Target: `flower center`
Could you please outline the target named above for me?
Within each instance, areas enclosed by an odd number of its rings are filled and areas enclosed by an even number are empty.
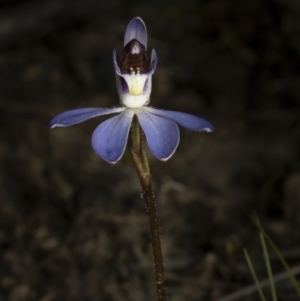
[[[148,65],[148,61],[147,54],[145,47],[135,39],[132,39],[123,49],[121,60],[121,64],[120,68],[122,73],[127,73],[131,74],[133,72],[137,73],[138,72],[142,74],[147,72],[149,67]]]
[[[147,53],[145,47],[140,42],[135,39],[133,39],[125,46],[122,53],[121,64],[121,72],[126,75],[123,77],[125,78],[128,86],[129,92],[132,96],[138,96],[143,94],[145,82],[147,78],[147,76],[143,74],[148,71],[149,65],[148,67],[148,62]]]

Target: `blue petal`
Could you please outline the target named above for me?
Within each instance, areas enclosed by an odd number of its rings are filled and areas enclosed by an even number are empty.
[[[114,164],[121,158],[126,148],[129,130],[131,125],[134,112],[130,110],[126,110],[118,115],[111,118],[105,121],[98,126],[94,132],[92,138],[92,144],[93,148],[97,154],[99,156],[103,159],[109,163]]]
[[[156,51],[154,50],[156,49],[152,49],[151,57],[151,61],[150,65],[149,70],[146,74],[148,75],[152,75],[155,72],[158,60],[158,56]]]
[[[158,116],[148,112],[143,109],[143,110],[138,111],[137,114],[139,122],[146,136],[149,148],[157,159],[164,161],[168,160],[174,153],[179,143],[179,130],[177,125],[172,121]]]
[[[125,35],[124,38],[124,46],[126,46],[132,39],[136,39],[138,41],[143,45],[144,45],[145,49],[147,49],[147,32],[146,27],[143,21],[140,17],[135,17],[135,18],[131,20],[126,29]]]
[[[51,128],[60,127],[65,127],[80,123],[84,121],[98,116],[121,112],[125,109],[124,107],[120,107],[118,108],[105,109],[97,108],[86,108],[76,109],[64,112],[60,114],[53,118],[50,122],[50,126]]]
[[[147,111],[157,115],[171,120],[175,122],[181,126],[189,130],[196,131],[202,131],[211,132],[214,130],[214,126],[209,122],[199,117],[189,114],[180,112],[172,111],[161,110],[148,107],[144,107]]]
[[[121,76],[122,74],[118,65],[116,55],[116,51],[114,48],[113,53],[113,58],[114,68],[116,73]]]

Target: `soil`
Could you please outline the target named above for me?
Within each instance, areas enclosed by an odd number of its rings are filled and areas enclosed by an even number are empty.
[[[116,165],[109,165],[94,153],[90,141],[93,130],[104,118],[96,118],[76,126],[50,130],[48,124],[52,117],[63,111],[83,107],[113,107],[119,105],[114,78],[112,51],[115,47],[120,57],[126,24],[135,16],[141,16],[147,25],[149,35],[148,50],[155,48],[160,59],[153,79],[151,106],[191,113],[209,120],[215,125],[214,133],[196,133],[181,129],[181,143],[170,161],[161,162],[149,155],[161,228],[168,292],[171,301],[216,300],[254,284],[244,257],[243,248],[248,250],[259,279],[265,279],[267,274],[258,232],[248,216],[255,211],[264,227],[292,268],[300,265],[300,74],[300,4],[295,0],[126,1],[116,0],[108,1],[19,1],[7,0],[0,3],[0,272],[0,300],[17,301],[93,300],[122,301],[155,300],[155,286],[148,225],[139,182],[128,150]],[[290,301],[299,300],[289,280],[277,282],[278,300]],[[274,252],[269,248],[274,276],[284,270]],[[260,300],[257,293],[251,293],[234,300]]]

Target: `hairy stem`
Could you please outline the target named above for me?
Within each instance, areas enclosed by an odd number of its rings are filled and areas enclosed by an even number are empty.
[[[133,159],[140,181],[142,188],[142,192],[143,198],[145,202],[146,207],[146,211],[148,215],[152,248],[157,290],[157,301],[167,301],[164,274],[163,258],[162,253],[160,231],[158,223],[158,216],[156,203],[154,199],[151,177],[150,171],[147,158],[143,148],[143,142],[144,136],[141,132],[139,124],[136,118],[134,118],[131,130],[130,148]]]

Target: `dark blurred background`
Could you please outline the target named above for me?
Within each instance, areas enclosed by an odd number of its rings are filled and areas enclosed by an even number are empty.
[[[104,118],[97,118],[73,127],[50,130],[48,124],[51,118],[62,111],[82,107],[112,107],[118,105],[111,51],[116,48],[120,56],[126,26],[133,17],[141,16],[147,25],[149,36],[149,49],[156,48],[160,62],[154,76],[151,104],[155,107],[192,113],[211,121],[217,129],[212,134],[181,131],[181,142],[175,155],[166,163],[157,161],[149,154],[161,223],[168,291],[172,301],[215,300],[253,284],[243,254],[243,247],[247,248],[253,260],[259,279],[265,279],[266,273],[258,233],[248,217],[255,210],[264,227],[281,250],[292,268],[300,264],[300,127],[299,117],[300,97],[300,2],[296,0],[210,0],[144,1],[100,0],[70,1],[48,0],[0,1],[0,300],[18,301],[25,300],[43,301],[78,300],[132,301],[155,300],[155,289],[147,220],[137,177],[128,151],[117,165],[111,166],[95,155],[90,143],[92,131]],[[279,300],[296,300],[296,295],[289,281],[282,281],[277,284]],[[271,262],[275,276],[284,269],[270,250]],[[249,294],[238,300],[258,300],[258,294]]]

